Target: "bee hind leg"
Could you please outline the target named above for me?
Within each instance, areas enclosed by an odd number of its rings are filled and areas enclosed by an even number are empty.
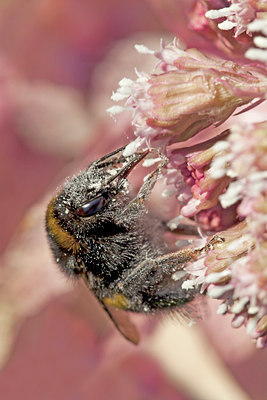
[[[223,240],[215,234],[202,249],[185,249],[157,257],[154,259],[146,259],[133,269],[127,270],[125,275],[118,285],[117,289],[125,295],[132,305],[132,311],[140,312],[144,311],[147,312],[166,307],[171,307],[177,305],[186,303],[192,300],[197,292],[197,289],[183,289],[182,284],[188,277],[184,267],[188,262],[196,260],[198,257],[212,249],[215,244]],[[182,275],[177,279],[172,276],[179,271]]]

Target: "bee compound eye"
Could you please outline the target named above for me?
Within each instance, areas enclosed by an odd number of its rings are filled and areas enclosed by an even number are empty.
[[[95,214],[99,211],[106,205],[107,201],[107,199],[102,195],[98,197],[81,206],[76,209],[76,214],[81,217],[89,217]]]

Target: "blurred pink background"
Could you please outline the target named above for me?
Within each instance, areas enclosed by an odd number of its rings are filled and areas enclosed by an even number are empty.
[[[44,227],[44,213],[49,198],[64,179],[100,156],[130,141],[133,136],[128,117],[121,115],[116,124],[105,112],[112,103],[109,97],[123,76],[134,77],[134,68],[149,69],[154,63],[136,54],[133,44],[142,43],[157,49],[161,36],[168,41],[176,34],[190,45],[208,48],[210,44],[189,29],[189,12],[194,2],[185,0],[137,0],[130,2],[119,0],[26,0],[0,1],[0,155],[1,219],[0,241],[1,251],[0,280],[0,398],[5,400],[62,399],[111,399],[196,400],[245,399],[262,400],[266,398],[266,353],[255,348],[243,330],[234,331],[226,318],[215,315],[217,304],[204,304],[199,312],[204,318],[191,328],[168,319],[159,324],[155,318],[134,317],[142,333],[143,340],[138,348],[125,341],[115,330],[100,306],[83,285],[69,281],[57,270],[48,247]]]

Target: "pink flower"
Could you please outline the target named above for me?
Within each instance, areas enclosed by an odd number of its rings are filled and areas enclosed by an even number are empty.
[[[266,320],[267,306],[267,271],[266,267],[267,259],[267,252],[266,243],[257,243],[250,234],[248,225],[242,223],[235,228],[221,233],[220,237],[224,238],[225,242],[216,246],[205,259],[205,273],[204,286],[209,296],[213,298],[222,299],[223,303],[219,306],[218,313],[224,314],[229,313],[234,315],[232,323],[234,327],[238,327],[244,324],[247,328],[247,332],[255,339],[257,339],[257,344],[260,348],[267,343],[267,327],[262,323]]]
[[[206,18],[214,19],[225,18],[223,22],[219,23],[218,27],[222,30],[229,30],[234,29],[236,37],[245,32],[250,33],[248,27],[249,23],[253,21],[256,17],[257,13],[261,9],[260,5],[260,1],[248,0],[228,0],[228,3],[230,3],[229,7],[224,7],[220,9],[216,9],[210,10],[206,13]]]
[[[249,109],[264,101],[267,90],[267,68],[253,65],[242,66],[230,61],[208,57],[194,49],[182,50],[175,41],[168,45],[162,45],[159,52],[150,51],[145,46],[137,46],[139,52],[156,56],[160,60],[151,74],[138,73],[137,81],[122,79],[119,90],[111,97],[116,101],[126,100],[125,105],[112,107],[109,111],[113,115],[126,109],[133,111],[133,123],[137,139],[128,145],[125,151],[134,153],[138,147],[155,147],[160,149],[168,161],[162,170],[166,186],[166,193],[175,193],[179,207],[178,226],[180,217],[185,217],[190,224],[194,223],[203,235],[210,236],[216,233],[219,240],[212,245],[203,247],[199,254],[199,258],[183,267],[189,277],[181,284],[184,289],[194,288],[202,293],[223,301],[219,309],[219,314],[230,313],[234,315],[233,326],[245,325],[249,334],[256,340],[258,347],[264,347],[267,341],[267,209],[267,121],[256,124],[234,126],[211,139],[192,145],[183,142],[197,134],[205,128],[220,124],[231,116],[237,107],[247,104]],[[194,247],[199,249],[199,239],[193,242]]]
[[[252,42],[252,37],[248,35],[244,32],[235,37],[233,34],[233,29],[229,30],[224,30],[220,29],[223,18],[221,18],[214,20],[208,17],[210,8],[211,14],[218,11],[213,8],[221,9],[219,8],[225,9],[226,1],[222,0],[197,0],[193,8],[190,17],[190,23],[191,29],[206,39],[209,47],[211,51],[214,51],[214,47],[234,58],[239,57],[245,52]]]
[[[253,34],[254,34],[254,38],[253,40],[255,47],[252,47],[247,50],[245,54],[246,57],[253,60],[257,60],[262,61],[266,63],[267,61],[267,53],[266,49],[267,45],[267,11],[263,13],[262,12],[260,18],[254,20],[254,21],[250,23],[248,27]]]
[[[189,280],[184,283],[184,288],[201,285],[201,291],[207,293],[210,297],[224,300],[217,312],[224,314],[229,313],[234,314],[233,326],[238,327],[244,324],[248,332],[257,342],[258,347],[267,346],[267,213],[267,123],[263,122],[249,126],[237,126],[232,128],[231,133],[224,142],[218,142],[216,147],[224,150],[214,155],[215,144],[208,152],[212,155],[208,170],[204,172],[204,181],[208,171],[212,178],[210,190],[217,190],[216,181],[226,183],[220,195],[215,196],[217,201],[216,206],[220,205],[225,211],[235,212],[235,218],[243,221],[236,225],[229,226],[227,230],[220,232],[218,236],[225,241],[214,244],[212,249],[197,262],[185,267],[190,276]],[[206,185],[199,180],[199,191],[193,191],[193,199],[198,196]],[[196,155],[204,160],[208,153],[205,150]],[[228,184],[223,180],[229,178]],[[196,207],[195,212],[199,212]]]
[[[216,231],[224,229],[228,226],[236,222],[236,213],[234,208],[230,211],[224,212],[223,208],[219,203],[218,197],[226,190],[231,180],[229,176],[223,176],[219,178],[213,176],[212,161],[220,156],[226,158],[225,143],[219,142],[206,149],[201,150],[201,145],[187,149],[188,153],[181,157],[181,152],[186,150],[169,151],[168,155],[170,162],[165,173],[167,177],[166,182],[168,185],[168,170],[178,169],[174,183],[177,189],[178,194],[177,199],[181,206],[181,214],[186,217],[195,217],[202,230],[212,231]],[[177,163],[177,155],[180,160],[180,164]],[[196,152],[192,150],[199,148]]]
[[[239,65],[230,61],[208,57],[194,49],[182,50],[174,40],[172,43],[166,46],[162,44],[159,52],[149,50],[143,46],[137,46],[138,52],[153,55],[160,60],[156,67],[155,72],[150,74],[138,73],[138,78],[134,81],[125,78],[121,81],[118,91],[112,95],[112,99],[116,101],[126,100],[125,106],[113,106],[108,111],[113,115],[126,109],[133,111],[133,124],[135,128],[135,134],[152,146],[165,145],[187,140],[202,130],[214,124],[218,125],[225,121],[238,107],[249,103],[256,99],[264,99],[267,88],[267,74],[264,68]]]
[[[219,19],[218,28],[224,31],[234,30],[234,38],[240,41],[240,35],[245,34],[249,37],[253,37],[253,40],[255,47],[251,47],[246,51],[245,56],[250,59],[266,62],[267,58],[266,44],[267,42],[267,8],[264,1],[256,0],[227,0],[230,4],[229,7],[224,7],[220,9],[211,9],[205,14],[208,19],[215,20]],[[222,22],[221,21],[222,18],[226,18]],[[214,3],[212,1],[207,3]],[[215,6],[217,5],[215,1]]]
[[[232,132],[227,139],[229,146],[229,163],[224,172],[221,168],[221,175],[235,177],[225,192],[219,196],[219,201],[224,209],[235,204],[237,205],[237,213],[241,218],[245,217],[249,223],[250,230],[257,239],[261,240],[264,236],[266,232],[267,216],[267,122],[257,123],[249,126],[236,126],[231,129]],[[213,164],[214,170],[218,169],[218,159]]]

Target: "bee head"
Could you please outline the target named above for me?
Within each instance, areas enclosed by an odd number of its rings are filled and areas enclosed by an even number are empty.
[[[128,203],[130,198],[129,193],[129,184],[127,177],[132,170],[148,153],[148,151],[139,152],[128,156],[123,155],[124,148],[122,148],[90,164],[88,168],[72,178],[66,181],[61,191],[53,198],[49,204],[46,217],[46,222],[48,234],[50,238],[62,246],[62,241],[65,246],[68,234],[78,243],[83,238],[91,235],[108,221],[112,221],[118,212],[121,212],[123,206]]]

